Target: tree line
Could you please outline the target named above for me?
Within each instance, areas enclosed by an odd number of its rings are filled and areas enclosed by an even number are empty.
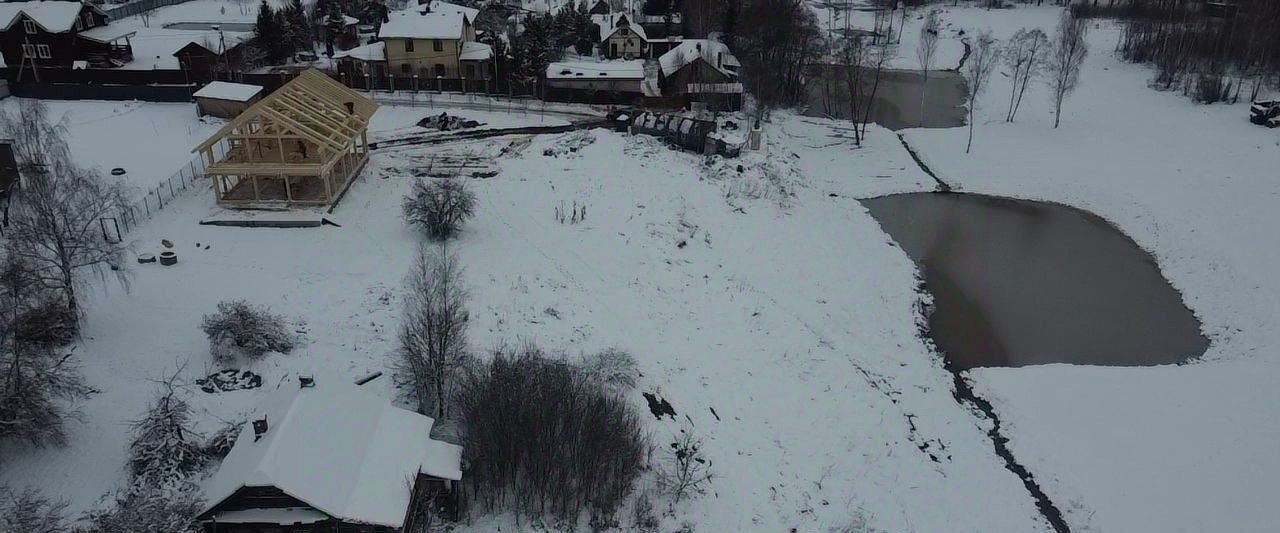
[[[1132,62],[1152,64],[1156,68],[1155,87],[1166,90],[1180,90],[1197,101],[1207,103],[1238,100],[1244,93],[1252,100],[1268,85],[1280,87],[1280,3],[1273,0],[1236,0],[1228,4],[1209,6],[1205,2],[1181,0],[1116,0],[1103,4],[1085,2],[1071,7],[1076,16],[1115,18],[1121,23],[1122,33],[1116,48],[1121,57]]]

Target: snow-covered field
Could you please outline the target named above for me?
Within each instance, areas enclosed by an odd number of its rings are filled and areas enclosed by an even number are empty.
[[[828,531],[863,520],[875,530],[1021,532],[1047,529],[1022,484],[993,453],[984,422],[952,399],[950,376],[919,338],[915,268],[855,198],[934,188],[890,132],[873,127],[865,147],[854,148],[846,125],[779,112],[766,128],[767,151],[724,163],[669,150],[653,140],[594,129],[590,146],[559,158],[542,155],[560,136],[494,138],[466,144],[469,153],[493,156],[504,172],[472,184],[480,199],[479,214],[451,248],[461,255],[472,292],[470,338],[476,350],[527,339],[572,355],[616,345],[635,354],[643,374],[631,399],[644,411],[640,392],[657,392],[672,403],[680,421],[648,420],[656,444],[686,426],[703,436],[716,476],[710,494],[679,506],[666,531],[687,520],[701,531]],[[907,137],[935,170],[960,190],[1058,201],[1092,210],[1109,219],[1152,252],[1213,340],[1205,361],[1185,366],[1130,368],[1052,366],[972,371],[979,392],[996,405],[1014,451],[1079,531],[1266,531],[1280,466],[1273,450],[1280,432],[1277,347],[1280,283],[1272,275],[1280,256],[1274,245],[1280,136],[1245,121],[1245,105],[1205,107],[1146,88],[1147,70],[1109,57],[1116,33],[1105,25],[1095,29],[1082,87],[1067,103],[1062,127],[1054,130],[1043,89],[1028,94],[1017,124],[1002,123],[1007,83],[998,72],[980,104],[974,153],[964,154],[965,129],[906,131]],[[307,340],[295,353],[270,357],[252,369],[265,376],[263,390],[191,395],[204,424],[235,416],[286,377],[309,372],[321,380],[349,380],[387,367],[398,323],[401,283],[420,240],[398,217],[410,169],[436,152],[459,149],[448,145],[381,149],[334,214],[343,226],[302,229],[231,229],[196,225],[214,207],[208,192],[192,192],[130,235],[138,252],[156,252],[161,238],[175,241],[178,266],[135,265],[130,291],[108,284],[90,293],[80,357],[90,384],[102,392],[83,402],[68,448],[37,451],[1,446],[0,483],[41,486],[82,510],[123,481],[127,423],[142,411],[158,378],[180,367],[188,382],[215,370],[198,323],[221,299],[246,298],[294,318]],[[69,116],[74,151],[89,165],[164,169],[189,160],[189,148],[217,126],[197,122],[191,106],[107,104],[134,111],[113,115],[100,103],[50,103]],[[959,29],[989,26],[998,38],[1030,24],[1052,29],[1056,9],[948,9],[943,18]],[[397,136],[434,108],[385,107],[374,118],[372,136]],[[584,223],[560,224],[554,211],[573,204],[588,207]],[[471,529],[492,530],[496,524],[481,519]],[[371,384],[390,397],[389,379]],[[532,120],[533,115],[505,114],[512,121]]]

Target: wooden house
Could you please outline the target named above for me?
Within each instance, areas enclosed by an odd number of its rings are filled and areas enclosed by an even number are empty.
[[[34,67],[70,67],[77,62],[99,67],[119,67],[132,60],[132,48],[129,40],[135,31],[109,25],[106,13],[94,5],[75,1],[47,0],[0,2],[0,53],[9,67],[34,70]]]
[[[461,447],[429,438],[434,421],[427,416],[395,407],[374,393],[346,383],[330,383],[300,378],[297,383],[284,382],[257,406],[215,474],[203,485],[204,506],[197,517],[205,533],[388,533],[414,530],[415,523],[422,514],[448,510],[457,493],[455,485],[461,478]]]
[[[229,119],[234,118],[261,99],[263,88],[259,86],[219,81],[212,81],[193,94],[197,107],[198,115],[203,116],[212,116]]]
[[[600,15],[592,16],[592,20],[599,29],[599,44],[602,57],[610,59],[617,59],[621,58],[630,59],[646,57],[649,49],[648,44],[648,38],[642,26],[638,25],[633,25],[627,15],[622,14],[614,15]]]
[[[663,95],[686,103],[700,102],[719,110],[735,110],[740,108],[743,88],[738,78],[740,63],[724,44],[712,39],[692,39],[683,41],[671,50],[659,57],[659,80]]]
[[[256,208],[329,205],[336,201],[363,167],[368,158],[367,125],[377,107],[375,103],[317,70],[311,68],[248,108],[192,151],[201,153],[207,165],[206,175],[212,179],[219,206],[240,208]]]

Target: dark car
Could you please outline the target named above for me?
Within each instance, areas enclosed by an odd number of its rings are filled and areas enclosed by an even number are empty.
[[[1267,126],[1273,128],[1280,127],[1280,100],[1272,100],[1268,101],[1255,101],[1250,108],[1251,112],[1250,121],[1255,124]]]

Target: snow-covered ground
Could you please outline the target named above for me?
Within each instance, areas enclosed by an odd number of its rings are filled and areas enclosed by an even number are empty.
[[[873,127],[865,147],[854,148],[847,125],[778,112],[766,129],[767,151],[724,163],[669,150],[651,139],[595,130],[590,146],[558,158],[542,155],[560,136],[499,138],[467,143],[469,153],[492,156],[504,172],[472,183],[480,199],[479,214],[456,243],[472,292],[470,337],[476,350],[526,338],[573,355],[615,345],[634,353],[644,374],[632,399],[643,410],[639,391],[657,392],[672,403],[682,422],[648,420],[658,445],[684,425],[703,436],[716,474],[712,493],[680,506],[666,529],[687,520],[701,531],[827,531],[863,519],[876,530],[1020,532],[1046,529],[1022,484],[993,454],[983,421],[951,398],[951,378],[916,334],[919,302],[913,265],[855,198],[934,188],[890,132]],[[961,190],[1051,200],[1087,208],[1112,221],[1150,251],[1200,319],[1213,343],[1204,361],[1186,366],[1138,368],[1052,366],[972,371],[979,393],[995,403],[1014,451],[1079,531],[1266,531],[1280,463],[1272,450],[1280,432],[1277,401],[1280,282],[1271,275],[1280,258],[1270,233],[1278,223],[1280,135],[1247,123],[1245,105],[1205,107],[1146,88],[1149,70],[1110,58],[1114,29],[1095,27],[1081,88],[1067,103],[1062,128],[1053,129],[1042,87],[1027,95],[1017,124],[1002,123],[1007,81],[998,73],[979,105],[974,153],[964,154],[965,129],[909,130],[905,135],[942,177]],[[142,412],[157,378],[181,366],[188,381],[214,370],[198,320],[222,299],[243,297],[296,319],[308,340],[291,355],[275,355],[253,367],[269,385],[303,372],[323,380],[349,380],[387,367],[398,321],[401,283],[420,240],[398,217],[413,166],[452,145],[381,149],[333,215],[343,226],[302,229],[229,229],[195,224],[213,209],[209,193],[192,192],[130,235],[138,252],[155,252],[162,238],[174,240],[181,261],[174,268],[136,264],[129,292],[108,284],[90,293],[80,357],[90,384],[103,391],[84,402],[68,448],[38,451],[1,447],[0,483],[42,486],[82,509],[123,480],[127,422]],[[116,118],[68,103],[74,150],[88,164],[140,168],[159,156],[179,165],[214,124],[199,124],[189,107],[148,104]],[[1013,10],[948,9],[943,17],[956,29],[988,26],[1002,39],[1024,24],[1053,28],[1056,9],[1021,8]],[[205,425],[233,416],[267,393],[263,390],[192,395]],[[435,109],[383,107],[375,118],[373,135],[392,136]],[[560,224],[553,213],[574,203],[588,207],[584,223]],[[388,378],[371,384],[390,396]],[[494,529],[482,519],[473,530]]]

